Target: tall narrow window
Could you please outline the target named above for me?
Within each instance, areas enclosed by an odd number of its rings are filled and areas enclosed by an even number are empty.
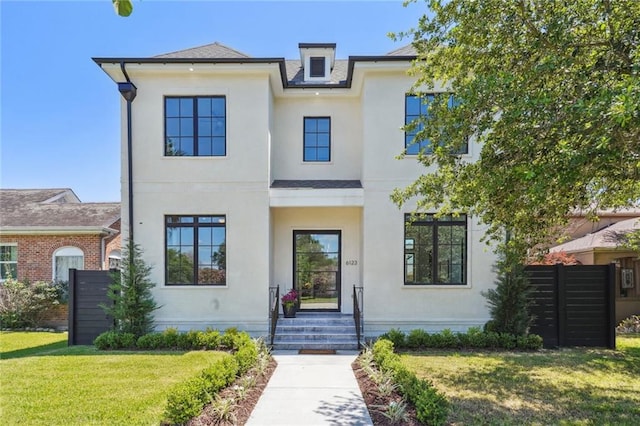
[[[208,97],[165,97],[165,156],[226,156],[226,100],[224,96],[210,96]]]
[[[303,160],[309,162],[326,162],[330,161],[330,132],[331,128],[330,121],[330,117],[304,117],[304,147]]]
[[[466,257],[467,247],[466,216],[462,215],[458,217],[446,216],[437,219],[431,214],[421,216],[418,220],[410,221],[410,215],[405,215],[405,245],[404,250],[405,284],[410,285],[436,284],[447,285],[456,285],[466,284]]]
[[[408,126],[415,121],[414,127],[410,130],[405,130],[405,145],[406,153],[412,155],[416,155],[420,152],[428,154],[433,152],[432,142],[428,139],[424,139],[419,141],[415,140],[417,134],[424,129],[424,124],[423,120],[429,117],[428,111],[429,103],[435,99],[436,94],[424,94],[420,96],[407,93],[405,101],[405,126]],[[448,107],[453,108],[458,102],[453,95],[449,95],[448,101]],[[468,143],[465,143],[455,154],[464,154],[468,153]]]
[[[226,216],[166,216],[165,220],[166,232],[166,285],[226,285]]]
[[[17,280],[17,255],[18,257],[17,249],[17,245],[13,244],[0,244],[0,283],[9,277]]]
[[[76,247],[64,247],[58,249],[54,252],[53,273],[53,277],[54,281],[62,281],[67,282],[69,279],[69,269],[84,269],[84,254],[82,250]]]

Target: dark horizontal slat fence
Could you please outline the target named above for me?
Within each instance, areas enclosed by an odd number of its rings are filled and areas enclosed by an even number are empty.
[[[91,345],[96,337],[100,334],[111,329],[114,320],[107,316],[99,304],[107,304],[112,303],[107,296],[108,287],[111,282],[109,271],[94,271],[70,269],[69,274],[69,326],[68,345]]]
[[[531,313],[535,316],[530,332],[541,335],[545,347],[582,346],[615,348],[615,297],[614,293],[615,273],[615,265],[576,265],[568,266],[558,264],[528,266],[526,269],[529,274],[532,291]]]

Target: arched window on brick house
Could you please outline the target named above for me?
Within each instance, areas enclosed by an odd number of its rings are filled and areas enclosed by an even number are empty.
[[[53,277],[54,281],[69,281],[69,269],[75,268],[76,269],[84,269],[84,254],[82,250],[76,247],[68,246],[67,247],[63,247],[56,250],[53,255]]]

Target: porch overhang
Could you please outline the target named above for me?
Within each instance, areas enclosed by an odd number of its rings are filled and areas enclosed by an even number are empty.
[[[271,185],[269,191],[270,207],[362,207],[364,204],[364,192],[360,180],[275,180]]]

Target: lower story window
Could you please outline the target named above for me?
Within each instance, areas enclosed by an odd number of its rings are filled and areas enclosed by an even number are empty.
[[[165,275],[167,285],[226,285],[226,216],[194,216],[172,215],[165,217],[166,239]]]
[[[466,258],[467,247],[466,215],[456,217],[444,216],[436,219],[433,214],[425,214],[413,219],[410,214],[405,216],[404,272],[406,285],[466,285]]]
[[[76,269],[80,270],[84,269],[84,254],[82,250],[76,247],[63,247],[56,250],[54,254],[53,265],[53,277],[54,281],[68,282],[69,278],[69,269]]]
[[[17,245],[13,244],[0,244],[0,281],[4,281],[5,279],[10,278],[17,279]]]

